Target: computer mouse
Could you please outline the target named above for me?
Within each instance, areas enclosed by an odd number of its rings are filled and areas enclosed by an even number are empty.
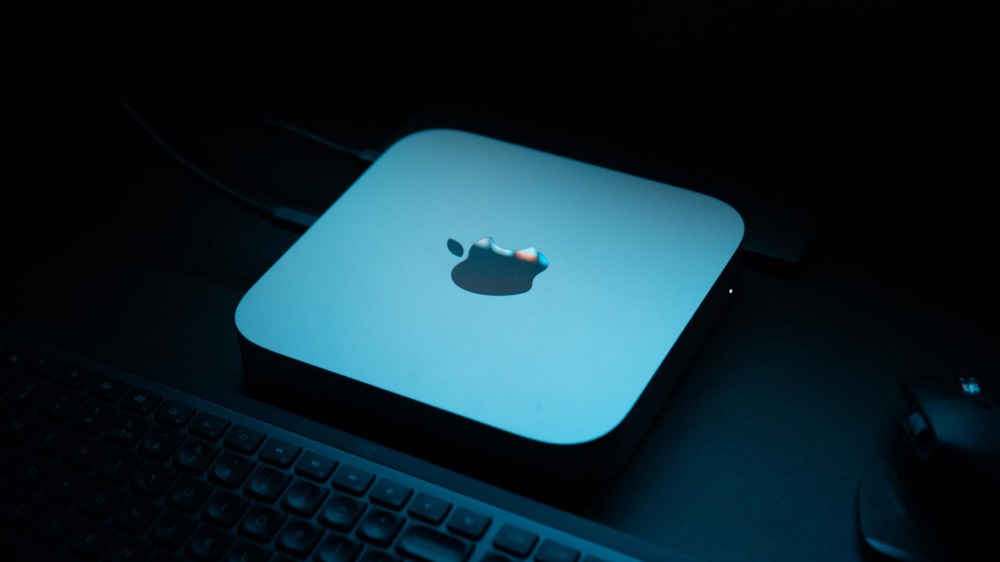
[[[986,381],[971,377],[933,377],[916,379],[900,379],[900,386],[911,410],[901,421],[905,460],[901,468],[914,470],[915,485],[923,483],[938,492],[949,492],[942,500],[955,503],[954,507],[962,511],[952,514],[957,517],[975,517],[979,512],[994,511],[1000,507],[1000,412],[993,389]]]
[[[861,531],[868,545],[890,558],[915,562],[945,560],[1000,561],[1000,447],[1000,409],[995,378],[930,376],[902,378],[898,381],[908,408],[899,421],[899,438],[895,443],[890,465],[865,475],[859,490],[859,513]]]

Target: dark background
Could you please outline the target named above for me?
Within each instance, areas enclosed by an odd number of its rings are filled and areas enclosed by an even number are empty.
[[[276,5],[230,2],[190,8],[164,3],[134,7],[16,7],[5,19],[5,173],[2,206],[4,324],[106,359],[126,353],[238,389],[241,371],[232,314],[241,295],[298,236],[237,205],[170,158],[116,103],[109,86],[126,98],[168,142],[211,173],[263,200],[322,211],[364,170],[364,164],[285,133],[230,117],[239,114],[281,119],[351,146],[381,148],[405,132],[434,125],[464,128],[718,196],[740,209],[747,223],[749,256],[736,297],[626,470],[605,488],[584,491],[567,509],[709,560],[848,560],[872,557],[859,544],[855,516],[857,479],[869,466],[884,464],[893,422],[905,410],[894,377],[909,372],[996,376],[997,164],[997,39],[990,14],[952,1],[839,2],[638,2],[561,10],[505,4],[490,8]]]

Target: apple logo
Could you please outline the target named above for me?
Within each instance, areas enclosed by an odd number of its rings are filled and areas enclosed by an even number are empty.
[[[499,247],[490,236],[480,239],[469,248],[468,257],[456,265],[451,272],[452,281],[461,288],[477,294],[500,296],[523,294],[531,289],[534,278],[548,267],[548,261],[545,256],[532,247],[514,251]],[[447,243],[449,251],[458,257],[462,257],[464,250],[461,244],[450,238]]]

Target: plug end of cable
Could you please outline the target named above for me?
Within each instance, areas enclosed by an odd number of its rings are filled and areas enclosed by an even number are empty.
[[[360,151],[357,155],[358,159],[368,162],[373,162],[383,153],[380,151],[372,148],[368,148]]]
[[[271,216],[271,220],[281,225],[295,230],[304,231],[313,225],[319,218],[317,215],[297,209],[283,206],[280,206],[273,209]]]

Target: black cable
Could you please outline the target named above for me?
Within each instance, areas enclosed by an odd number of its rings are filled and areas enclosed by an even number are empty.
[[[248,116],[249,119],[262,124],[278,128],[297,135],[314,142],[320,145],[342,153],[350,155],[367,162],[373,162],[382,154],[378,151],[373,149],[359,149],[341,144],[337,143],[298,126],[279,120],[271,118],[256,116]]]
[[[86,53],[78,53],[90,74],[102,89],[106,91],[153,140],[173,158],[207,182],[241,204],[269,218],[274,216],[276,210],[274,206],[252,199],[219,180],[188,160],[163,139],[124,98],[113,84],[101,65]]]
[[[91,73],[142,129],[162,148],[177,161],[214,187],[243,205],[284,226],[303,230],[308,228],[318,219],[317,215],[296,208],[278,205],[270,205],[247,196],[208,173],[184,157],[162,138],[118,92],[110,83],[100,66],[90,58],[85,56],[87,65],[90,69]],[[336,143],[309,131],[288,123],[275,119],[259,117],[251,117],[257,122],[279,128],[303,137],[326,147],[355,157],[368,162],[372,162],[380,155],[378,151],[357,149]]]
[[[144,131],[162,148],[177,161],[207,182],[238,202],[283,226],[290,227],[300,230],[308,229],[318,219],[317,215],[302,210],[284,206],[270,205],[254,199],[243,194],[216,178],[188,160],[174,149],[165,141],[159,135],[117,91],[111,90],[113,96]]]
[[[150,125],[116,92],[112,91],[112,95],[146,133],[173,158],[203,179],[248,207],[269,217],[273,216],[277,208],[246,196],[209,174],[185,158],[164,141]]]

